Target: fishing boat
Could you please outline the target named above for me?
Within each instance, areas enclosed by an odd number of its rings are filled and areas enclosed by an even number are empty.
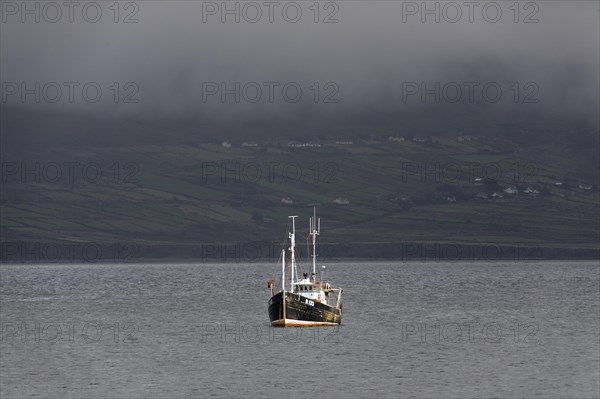
[[[296,247],[296,230],[295,226],[297,216],[289,216],[289,220],[286,243],[289,238],[289,247],[281,249],[281,289],[276,293],[272,280],[267,280],[271,295],[268,305],[268,311],[271,324],[278,327],[294,327],[331,326],[340,325],[342,312],[342,288],[335,288],[329,283],[324,281],[323,276],[326,266],[322,266],[321,272],[317,271],[316,237],[320,234],[320,219],[316,219],[316,210],[314,210],[313,215],[310,219],[309,228],[309,235],[312,239],[312,252],[309,248],[312,260],[312,273],[302,273],[303,278],[299,280]],[[286,281],[286,272],[289,272],[289,281]]]

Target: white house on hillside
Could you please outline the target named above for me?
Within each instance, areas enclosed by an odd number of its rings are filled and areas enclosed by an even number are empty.
[[[339,197],[335,199],[334,198],[333,203],[340,205],[348,205],[350,202],[347,198]]]

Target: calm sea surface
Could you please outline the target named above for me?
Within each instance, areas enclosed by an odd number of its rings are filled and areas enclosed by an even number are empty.
[[[268,324],[266,279],[272,278],[277,265],[245,264],[158,264],[30,265],[0,266],[1,307],[0,392],[1,398],[204,398],[313,397],[326,398],[416,397],[423,398],[495,397],[507,398],[534,397],[595,398],[599,396],[600,329],[599,314],[600,272],[598,262],[466,263],[331,263],[326,278],[345,289],[343,323],[339,328],[275,329]]]

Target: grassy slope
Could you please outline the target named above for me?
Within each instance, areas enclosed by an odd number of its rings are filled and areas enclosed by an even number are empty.
[[[124,183],[109,175],[94,185],[78,177],[74,184],[7,180],[3,185],[1,208],[2,241],[97,242],[101,243],[132,242],[148,245],[170,245],[227,242],[271,241],[280,239],[288,214],[301,215],[300,225],[304,231],[312,202],[320,203],[325,241],[344,243],[385,242],[415,242],[521,244],[569,248],[598,248],[599,193],[597,185],[589,192],[576,187],[583,182],[595,184],[598,170],[569,150],[568,142],[542,143],[538,146],[524,146],[511,137],[496,135],[460,144],[455,137],[436,138],[429,144],[411,142],[393,143],[381,138],[356,140],[353,146],[336,146],[333,140],[323,140],[321,148],[295,149],[262,143],[259,148],[240,147],[241,140],[227,149],[216,143],[189,140],[184,144],[88,147],[84,151],[73,146],[55,145],[42,152],[4,161],[46,162],[73,161],[99,163],[106,174],[115,161],[135,163],[140,170],[132,175],[136,182]],[[462,165],[463,177],[445,179],[438,174],[402,176],[403,162],[426,163],[429,168],[450,163]],[[464,162],[494,163],[501,166],[504,175],[479,187],[468,175]],[[239,176],[227,175],[224,182],[218,174],[203,177],[203,168],[221,167],[223,161],[228,168],[246,168],[252,161],[260,165],[263,176],[256,181],[253,169]],[[499,199],[476,199],[477,194],[500,191],[510,185],[536,188],[542,192],[537,196],[520,194]],[[303,178],[292,182],[282,174],[282,167],[293,162],[301,167]],[[338,205],[331,202],[338,197],[348,198],[350,205]],[[267,162],[275,165],[274,174],[269,178]],[[555,187],[557,179],[568,183],[569,187]],[[287,196],[295,202],[289,206],[280,201]],[[263,220],[260,224],[252,221],[258,213]],[[445,201],[448,196],[456,196],[457,202]],[[176,249],[169,256],[179,257]],[[482,175],[476,167],[475,177]],[[516,164],[521,168],[515,176]]]

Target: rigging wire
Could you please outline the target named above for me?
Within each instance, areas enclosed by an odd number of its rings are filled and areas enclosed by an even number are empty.
[[[285,248],[289,235],[291,224],[290,218],[288,221],[286,228],[286,231],[284,237],[280,244],[280,248]],[[302,258],[298,252],[296,252],[296,264],[297,272],[299,271],[301,275],[305,275],[302,268],[300,262]],[[278,267],[281,262],[281,251],[277,261],[274,265],[273,276],[272,274],[273,285],[275,282],[275,277],[278,271]],[[307,253],[309,253],[308,243],[309,237],[307,235]],[[281,278],[277,281],[281,284]],[[287,253],[290,251],[286,251],[286,255]],[[287,261],[286,264],[287,266]],[[298,276],[293,276],[296,277]]]

